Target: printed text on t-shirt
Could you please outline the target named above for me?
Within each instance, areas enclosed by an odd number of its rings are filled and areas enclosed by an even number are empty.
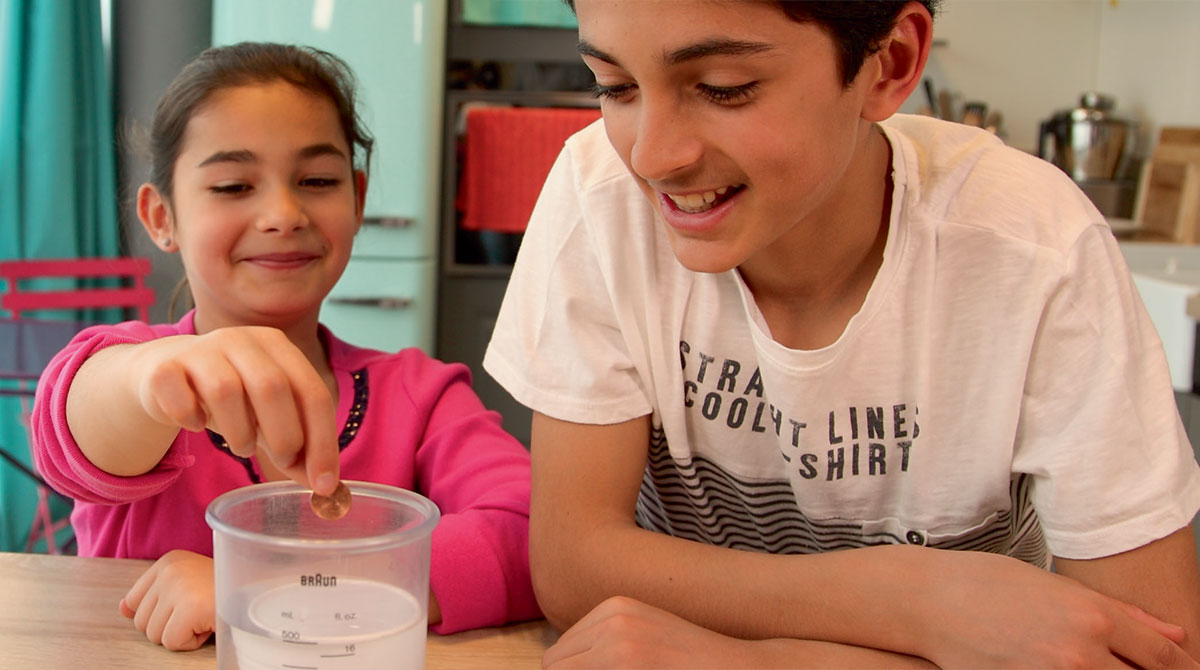
[[[815,479],[822,475],[827,482],[861,475],[880,476],[909,470],[914,443],[920,432],[915,404],[899,402],[886,405],[870,404],[813,411],[823,429],[809,430],[809,417],[787,417],[767,400],[763,380],[758,366],[747,374],[739,361],[692,350],[689,342],[681,340],[679,346],[681,366],[684,374],[684,404],[687,412],[697,412],[706,421],[723,424],[730,429],[764,433],[771,429],[778,438],[780,455],[803,479]]]

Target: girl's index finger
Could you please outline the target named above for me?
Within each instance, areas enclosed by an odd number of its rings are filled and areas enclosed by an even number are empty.
[[[301,403],[302,419],[305,429],[305,442],[303,450],[304,468],[310,488],[316,493],[322,495],[330,495],[336,487],[340,477],[339,453],[336,425],[336,407],[327,393],[324,398],[304,398]]]
[[[330,495],[336,487],[340,474],[336,419],[336,400],[320,376],[299,350],[293,348],[285,353],[285,357],[296,357],[296,361],[280,360],[281,365],[290,377],[296,406],[300,413],[299,420],[303,430],[303,444],[297,458],[282,469],[292,479],[321,495]]]

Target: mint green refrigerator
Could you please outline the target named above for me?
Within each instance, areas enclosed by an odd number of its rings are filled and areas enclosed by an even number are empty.
[[[359,79],[360,114],[376,138],[363,229],[358,233],[349,267],[322,307],[322,321],[340,337],[356,345],[391,351],[415,345],[432,355],[434,343],[442,108],[444,82],[447,0],[213,0],[213,44],[220,45],[246,41],[270,41],[310,45],[334,53],[348,62]]]

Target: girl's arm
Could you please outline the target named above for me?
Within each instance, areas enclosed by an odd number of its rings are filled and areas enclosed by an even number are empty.
[[[136,476],[149,471],[159,462],[179,432],[181,426],[157,420],[144,409],[139,393],[143,371],[138,368],[138,359],[175,346],[175,340],[190,336],[174,336],[137,344],[114,345],[96,352],[80,365],[69,385],[66,401],[66,421],[77,445],[90,462],[106,472],[121,476]]]
[[[108,347],[91,355],[79,367],[66,392],[66,422],[79,449],[90,462],[103,471],[120,476],[136,476],[150,471],[159,463],[180,429],[198,431],[208,428],[224,436],[234,454],[248,458],[261,448],[273,463],[298,482],[327,493],[336,485],[338,473],[334,405],[327,387],[302,353],[277,328],[239,327],[217,330],[202,336],[183,335]]]
[[[415,400],[417,416],[427,417],[416,457],[417,488],[439,506],[442,516],[433,534],[431,588],[440,608],[442,622],[431,629],[440,634],[540,617],[529,574],[528,542],[529,524],[529,455],[524,446],[501,428],[499,415],[486,409],[470,386],[467,367],[430,361],[424,366],[408,364],[410,384],[424,388]]]
[[[1115,653],[1143,667],[1159,667],[1169,628],[1149,625],[1123,604],[1069,580],[1005,556],[907,546],[886,546],[810,555],[772,555],[716,547],[643,530],[635,524],[634,511],[646,464],[649,417],[607,426],[572,424],[534,413],[532,437],[531,561],[538,599],[548,619],[561,630],[571,626],[600,602],[618,594],[631,597],[723,634],[744,639],[798,638],[877,648],[928,659],[941,666],[1055,666],[1070,660],[1087,667],[1113,665]]]

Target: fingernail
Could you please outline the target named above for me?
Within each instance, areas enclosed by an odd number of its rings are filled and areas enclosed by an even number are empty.
[[[337,486],[337,480],[336,476],[329,472],[319,474],[312,490],[321,495],[330,495]]]

